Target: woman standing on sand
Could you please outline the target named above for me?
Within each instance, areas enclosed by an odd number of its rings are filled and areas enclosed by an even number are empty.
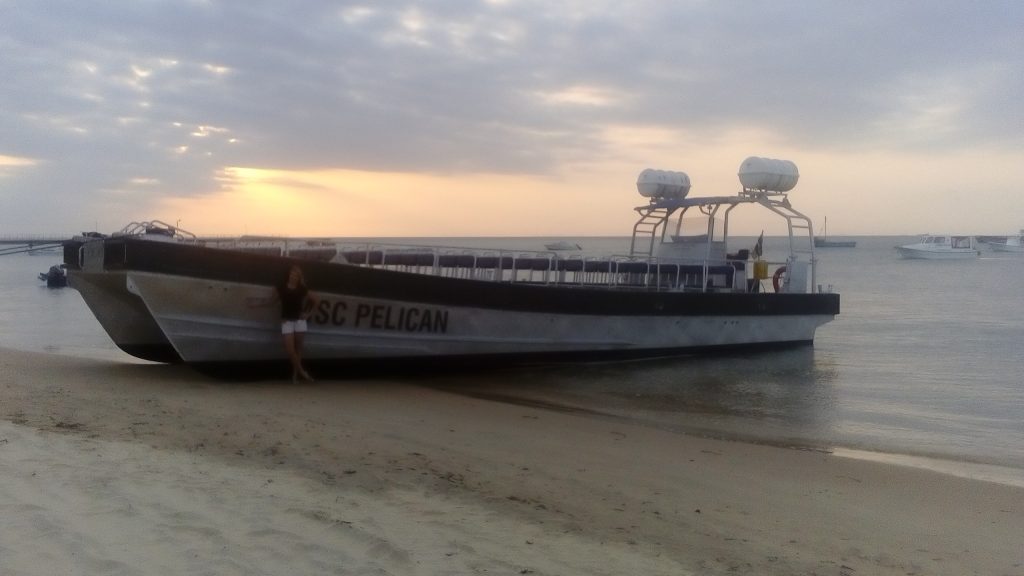
[[[301,268],[294,263],[289,270],[286,280],[276,287],[277,295],[281,305],[281,329],[285,348],[292,366],[292,377],[293,383],[300,378],[307,381],[313,380],[302,364],[302,352],[304,337],[307,330],[307,319],[317,303],[318,298],[308,290]]]

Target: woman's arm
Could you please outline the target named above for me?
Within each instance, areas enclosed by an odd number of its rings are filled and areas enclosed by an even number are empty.
[[[307,291],[306,298],[303,308],[302,319],[309,319],[312,315],[321,300],[313,291]]]

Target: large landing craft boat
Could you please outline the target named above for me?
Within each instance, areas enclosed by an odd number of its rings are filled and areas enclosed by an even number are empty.
[[[798,171],[792,162],[749,157],[739,169],[742,191],[732,196],[688,197],[691,183],[684,172],[642,171],[636,185],[648,202],[638,208],[629,254],[596,256],[579,253],[488,250],[363,243],[331,239],[251,238],[204,240],[158,222],[134,224],[108,237],[80,237],[66,244],[65,256],[70,285],[77,289],[115,343],[129,354],[154,361],[181,362],[220,373],[286,368],[277,308],[253,304],[269,300],[291,266],[298,263],[319,301],[310,318],[304,356],[313,371],[357,365],[388,369],[401,366],[496,365],[515,363],[668,356],[703,351],[811,344],[817,328],[839,314],[839,295],[823,291],[817,282],[811,221],[791,207],[787,194],[797,183]],[[773,263],[761,257],[761,244],[730,252],[728,230],[732,211],[749,205],[783,219],[788,233],[788,256]],[[700,234],[682,234],[683,220],[701,222]]]

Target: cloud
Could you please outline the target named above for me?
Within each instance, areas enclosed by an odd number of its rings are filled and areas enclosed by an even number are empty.
[[[1022,8],[1017,2],[874,2],[812,4],[784,1],[749,6],[707,1],[570,2],[450,0],[425,4],[307,2],[300,8],[281,2],[57,2],[9,3],[0,33],[0,73],[6,82],[0,97],[0,155],[31,160],[32,164],[0,171],[0,199],[70,194],[65,205],[70,216],[88,199],[129,196],[141,203],[162,195],[205,195],[221,189],[217,175],[232,165],[288,170],[347,169],[381,172],[555,174],[578,162],[599,162],[616,154],[606,135],[617,130],[668,130],[701,142],[739,131],[768,134],[782,146],[831,150],[1020,148],[1020,123],[1007,118],[1024,96]]]

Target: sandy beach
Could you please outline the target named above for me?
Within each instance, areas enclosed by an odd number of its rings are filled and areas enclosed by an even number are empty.
[[[212,380],[185,367],[120,363],[0,349],[0,573],[7,575],[94,574],[619,574],[1024,575],[1024,488],[818,452],[699,438],[586,415],[490,401],[433,389],[411,380],[231,383]]]

